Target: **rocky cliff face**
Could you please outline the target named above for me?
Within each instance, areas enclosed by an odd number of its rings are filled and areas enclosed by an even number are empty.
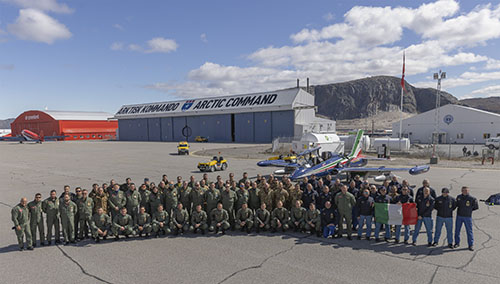
[[[350,119],[370,117],[375,115],[381,111],[392,111],[399,110],[401,90],[400,83],[400,78],[387,76],[376,76],[347,82],[323,85],[318,85],[310,87],[310,92],[315,95],[315,103],[318,107],[318,113],[337,120],[344,119]],[[406,82],[403,103],[403,111],[409,113],[418,113],[427,111],[434,108],[436,90],[431,88],[415,88]],[[442,91],[441,96],[441,105],[459,103],[455,97],[448,93]]]
[[[478,98],[466,99],[460,100],[460,103],[464,105],[479,109],[496,113],[500,113],[500,97],[489,97],[485,98]]]

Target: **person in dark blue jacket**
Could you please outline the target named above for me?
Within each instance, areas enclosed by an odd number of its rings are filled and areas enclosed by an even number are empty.
[[[395,197],[393,201],[393,203],[397,204],[408,203],[414,203],[414,201],[410,193],[409,189],[406,185],[401,187],[401,194]],[[410,226],[408,225],[404,225],[404,243],[407,245],[410,237]],[[399,243],[400,239],[401,231],[401,226],[403,225],[396,225],[395,228],[395,243]]]
[[[457,206],[457,213],[455,229],[455,243],[454,247],[456,248],[460,246],[460,232],[463,223],[466,230],[469,250],[474,251],[473,245],[474,241],[473,237],[472,222],[472,212],[478,209],[479,207],[477,199],[469,194],[469,188],[465,185],[462,189],[462,194],[457,196],[456,200]]]
[[[428,189],[429,187],[431,198],[432,196],[435,200],[437,197],[435,190],[431,187],[428,179],[424,179],[422,183],[422,187],[418,188],[418,189],[415,196],[415,200],[418,200],[423,194],[423,189],[427,187]]]
[[[386,194],[386,188],[382,186],[379,190],[379,195],[373,200],[377,203],[390,203],[391,201],[391,197]],[[378,242],[380,241],[379,237],[379,233],[381,228],[383,224],[376,221],[375,226],[375,241]],[[389,225],[385,225],[385,241],[388,242],[390,238],[390,227]]]
[[[302,198],[301,198],[303,202],[302,206],[305,208],[309,208],[309,204],[312,203],[316,203],[318,196],[317,192],[313,189],[313,187],[309,182],[306,187],[306,189],[302,194]]]
[[[316,208],[321,211],[325,206],[325,203],[328,201],[332,202],[333,198],[333,196],[328,186],[324,185],[316,200]]]
[[[363,191],[361,196],[357,198],[356,206],[357,208],[358,216],[356,216],[358,220],[359,227],[358,228],[358,239],[361,239],[363,226],[366,221],[366,239],[370,241],[371,235],[373,214],[374,200],[370,195],[369,191],[366,187]]]
[[[325,206],[326,207],[321,210],[321,224],[323,228],[323,236],[324,238],[333,237],[334,235],[337,224],[337,214],[330,201],[326,201],[328,202],[325,202]]]
[[[422,190],[422,195],[417,200],[418,219],[416,224],[415,229],[412,240],[412,244],[415,246],[423,222],[426,229],[428,244],[429,247],[432,246],[432,232],[433,224],[432,215],[432,211],[434,207],[435,199],[431,195],[430,188],[426,187]]]
[[[448,247],[453,249],[453,234],[452,230],[453,224],[453,212],[456,208],[456,201],[454,197],[449,196],[449,188],[442,188],[442,195],[436,198],[434,207],[437,211],[437,215],[435,231],[434,240],[433,246],[437,246],[441,235],[443,224],[445,224],[447,235]]]

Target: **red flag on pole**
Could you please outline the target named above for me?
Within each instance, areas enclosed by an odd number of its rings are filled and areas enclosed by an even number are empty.
[[[404,81],[405,73],[405,52],[404,50],[403,57],[403,66],[402,73],[401,86],[404,90],[405,86],[405,79]]]

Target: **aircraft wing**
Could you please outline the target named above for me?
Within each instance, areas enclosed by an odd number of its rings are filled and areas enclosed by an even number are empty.
[[[322,147],[316,147],[314,148],[308,149],[302,152],[295,156],[298,156],[296,157],[304,156],[311,153],[316,151],[320,149]]]
[[[381,166],[382,167],[355,167],[343,168],[339,169],[339,172],[359,173],[370,176],[375,175],[388,174],[392,172],[401,171],[408,171],[412,175],[416,175],[428,172],[430,169],[430,165],[423,165],[407,168],[402,167],[400,168],[393,168]]]
[[[15,136],[17,137],[0,137],[0,141],[24,141],[25,139]]]
[[[298,167],[301,166],[295,163],[291,163],[283,160],[264,160],[258,162],[257,165],[261,167],[273,166],[276,167]]]

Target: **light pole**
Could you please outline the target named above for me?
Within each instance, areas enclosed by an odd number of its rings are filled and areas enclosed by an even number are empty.
[[[446,72],[442,72],[440,69],[439,72],[433,74],[433,79],[438,81],[437,82],[436,102],[435,111],[435,129],[433,135],[432,134],[433,152],[430,161],[431,164],[437,164],[438,162],[438,157],[436,153],[436,144],[439,143],[439,117],[440,99],[441,85],[441,81],[442,79],[446,79]]]

